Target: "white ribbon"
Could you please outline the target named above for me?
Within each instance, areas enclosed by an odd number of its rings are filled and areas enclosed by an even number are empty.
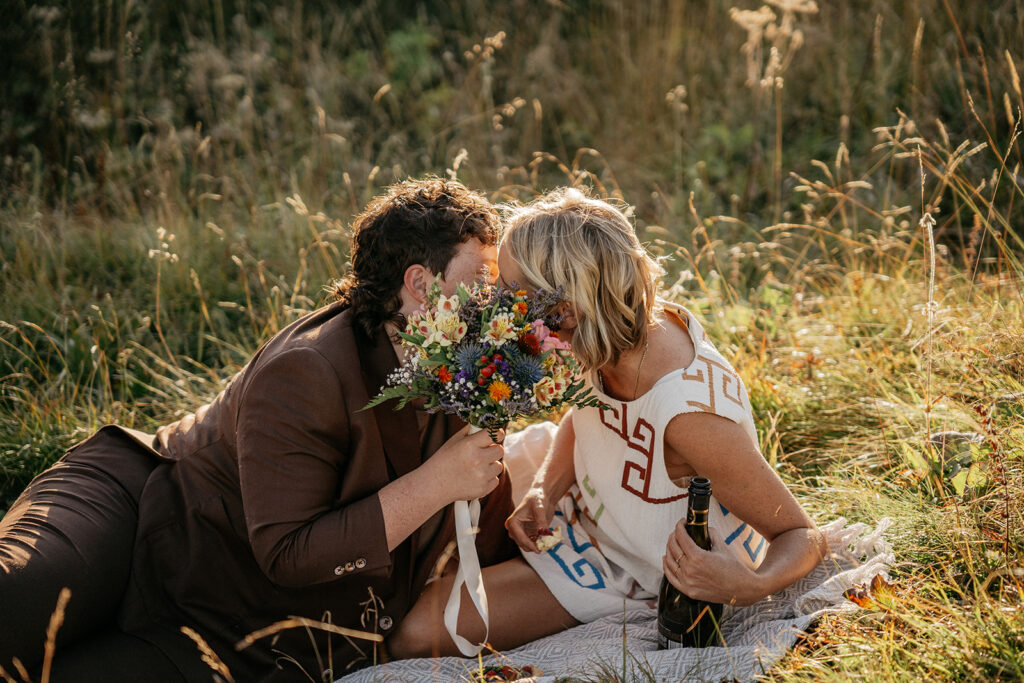
[[[454,583],[444,613],[444,623],[454,642],[464,656],[473,656],[478,654],[487,642],[489,631],[489,614],[487,597],[483,584],[480,564],[475,545],[475,536],[479,532],[480,506],[479,498],[470,501],[462,500],[454,501],[454,518],[459,561]],[[461,588],[465,585],[473,604],[483,621],[485,628],[485,634],[480,644],[475,644],[457,634],[461,597]],[[478,427],[470,426],[469,433],[480,431]]]

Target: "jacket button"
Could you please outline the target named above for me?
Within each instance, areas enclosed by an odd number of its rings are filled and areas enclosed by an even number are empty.
[[[391,629],[393,625],[393,619],[389,616],[385,615],[380,618],[379,623],[380,628],[385,631]]]
[[[339,565],[334,568],[334,574],[339,576],[345,573],[345,569],[343,566]]]
[[[352,572],[355,570],[355,566],[353,562],[349,562],[345,564],[344,569],[347,572]]]
[[[365,559],[363,558],[358,558],[355,562],[355,567],[358,569],[363,569],[366,565],[367,564]]]

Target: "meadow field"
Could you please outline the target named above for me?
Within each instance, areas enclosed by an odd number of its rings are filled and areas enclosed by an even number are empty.
[[[45,5],[15,0],[0,13],[0,512],[67,447],[110,421],[150,431],[212,399],[264,339],[326,301],[327,284],[344,273],[350,219],[392,181],[428,174],[455,177],[499,202],[522,201],[556,185],[584,185],[629,204],[639,233],[651,251],[665,257],[668,293],[697,313],[748,384],[764,453],[819,522],[893,520],[893,588],[851,614],[828,617],[764,677],[770,680],[1020,680],[1024,678],[1024,181],[1022,170],[1024,3],[1013,0],[869,0],[816,4],[808,0],[512,0],[508,2],[179,0],[175,3],[92,0]],[[622,677],[595,664],[595,681]]]

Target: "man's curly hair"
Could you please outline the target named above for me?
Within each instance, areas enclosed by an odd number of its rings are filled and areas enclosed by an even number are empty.
[[[435,273],[444,273],[460,244],[475,238],[488,245],[498,244],[500,226],[498,212],[483,195],[469,190],[459,182],[438,178],[403,181],[391,186],[386,193],[374,198],[354,221],[351,241],[350,270],[343,278],[332,284],[334,298],[348,305],[357,320],[372,339],[387,322],[402,323],[398,312],[401,306],[400,292],[405,272],[412,265],[421,264]]]

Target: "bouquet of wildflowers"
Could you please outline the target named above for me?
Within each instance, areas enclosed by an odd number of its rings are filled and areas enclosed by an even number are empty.
[[[400,334],[403,346],[411,352],[401,366],[388,377],[386,387],[367,404],[367,409],[391,399],[399,399],[398,410],[414,399],[423,399],[426,411],[454,413],[474,427],[488,430],[493,440],[495,431],[518,417],[538,417],[565,406],[597,406],[602,405],[578,376],[578,366],[569,349],[569,345],[557,336],[558,318],[553,312],[560,298],[558,293],[543,293],[531,298],[523,291],[512,291],[479,283],[460,285],[453,296],[443,296],[438,277],[428,290],[425,305],[408,318],[406,329]],[[460,651],[467,656],[478,655],[487,639],[473,644],[456,632],[463,584],[489,632],[489,611],[474,540],[480,517],[480,501],[454,501],[454,520],[460,561],[444,615],[445,626]]]
[[[399,399],[397,410],[413,399],[424,399],[426,411],[453,413],[477,428],[496,429],[519,417],[539,417],[566,406],[597,406],[601,403],[584,385],[568,344],[557,336],[558,317],[553,313],[559,294],[542,292],[531,298],[523,290],[513,291],[480,283],[460,285],[453,296],[443,296],[437,279],[428,290],[425,306],[409,316],[405,331],[400,334],[403,346],[412,352],[404,363],[388,378],[386,387],[366,406],[370,408],[390,399]]]

